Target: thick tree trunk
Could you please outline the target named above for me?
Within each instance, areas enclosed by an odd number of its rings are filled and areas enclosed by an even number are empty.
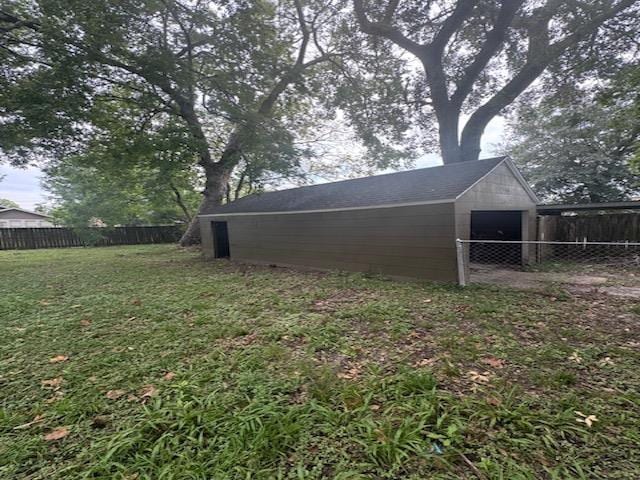
[[[448,164],[460,162],[464,160],[461,154],[459,138],[459,126],[460,108],[452,103],[448,98],[447,81],[442,64],[440,49],[431,48],[422,48],[419,57],[422,63],[432,99],[433,107],[438,124],[439,141],[443,163]]]
[[[462,130],[462,134],[459,133],[460,110],[458,106],[450,101],[434,101],[434,108],[438,124],[439,141],[443,163],[448,164],[469,161],[478,160],[480,153],[480,141],[486,124],[491,117],[486,118],[472,117],[467,123]]]
[[[205,136],[192,104],[179,98],[182,115],[190,126],[193,134],[200,144],[200,164],[205,170],[206,185],[203,193],[204,197],[198,210],[180,241],[180,246],[187,246],[201,243],[199,220],[199,215],[208,213],[217,206],[221,204],[226,195],[232,171],[240,161],[243,139],[252,136],[256,127],[255,123],[246,123],[242,126],[238,126],[232,133],[219,160],[214,162],[211,157]],[[313,65],[326,58],[322,56],[304,64],[304,58],[307,44],[309,40],[309,33],[305,30],[303,34],[303,40],[296,63],[278,80],[268,94],[263,98],[257,111],[259,117],[266,118],[270,115],[279,97],[286,89],[292,83],[301,75],[304,69]]]
[[[448,164],[460,162],[466,160],[462,155],[458,135],[458,125],[459,117],[457,113],[446,108],[440,111],[436,110],[436,116],[438,120],[439,128],[439,140],[442,158],[444,164]]]
[[[187,229],[180,240],[180,246],[187,246],[198,245],[201,241],[199,215],[209,213],[217,206],[221,204],[226,192],[227,186],[231,175],[232,169],[223,169],[214,167],[211,171],[206,172],[206,185],[203,194],[203,198],[197,212],[193,217],[190,222]]]
[[[464,128],[461,140],[461,154],[464,161],[478,160],[481,152],[481,147],[480,147],[482,135],[484,131],[483,127],[474,128],[470,126],[472,128]]]
[[[223,152],[219,160],[216,163],[200,161],[205,171],[205,188],[203,192],[203,198],[196,214],[191,220],[187,229],[179,242],[181,246],[188,246],[200,244],[201,241],[199,219],[199,215],[209,213],[217,206],[221,204],[226,195],[228,186],[233,169],[237,164],[239,160],[241,147],[240,140],[241,135],[239,131],[234,131],[231,135]]]

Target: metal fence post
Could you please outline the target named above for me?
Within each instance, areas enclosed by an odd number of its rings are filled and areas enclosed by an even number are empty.
[[[457,266],[458,270],[458,282],[460,286],[466,286],[467,282],[466,276],[466,272],[464,260],[464,254],[463,243],[460,239],[456,239]]]

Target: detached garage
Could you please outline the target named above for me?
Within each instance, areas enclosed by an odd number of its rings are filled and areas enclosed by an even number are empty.
[[[200,217],[203,251],[207,258],[230,258],[244,262],[364,272],[393,276],[457,282],[458,272],[455,239],[533,240],[535,236],[536,197],[508,156],[414,170],[252,195],[218,207],[213,211]]]

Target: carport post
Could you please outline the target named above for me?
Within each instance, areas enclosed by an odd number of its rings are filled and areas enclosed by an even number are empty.
[[[461,286],[466,286],[467,282],[466,281],[466,273],[464,261],[464,252],[463,243],[460,239],[456,239],[457,266],[458,270],[458,284]]]

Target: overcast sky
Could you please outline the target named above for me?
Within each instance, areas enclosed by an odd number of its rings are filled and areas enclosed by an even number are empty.
[[[33,210],[38,203],[45,203],[47,194],[40,185],[40,178],[42,173],[38,168],[32,167],[24,169],[13,168],[6,165],[0,165],[0,176],[5,175],[4,180],[0,181],[0,197],[11,200],[17,203],[23,208]],[[497,116],[489,125],[483,138],[481,157],[489,157],[496,154],[494,147],[501,139],[504,126],[504,119]],[[428,155],[417,162],[416,167],[424,167],[437,165],[441,163],[438,155]]]

